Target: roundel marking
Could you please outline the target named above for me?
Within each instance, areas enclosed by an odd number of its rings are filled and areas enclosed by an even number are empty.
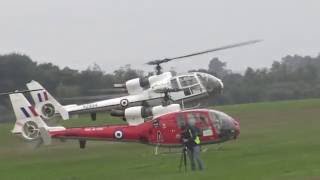
[[[122,139],[123,137],[123,132],[120,130],[118,130],[114,132],[114,137],[117,139]]]
[[[128,99],[123,99],[120,101],[120,105],[123,107],[127,107],[129,104],[129,103]]]

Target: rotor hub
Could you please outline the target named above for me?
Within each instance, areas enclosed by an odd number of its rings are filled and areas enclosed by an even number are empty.
[[[46,118],[50,118],[54,116],[55,112],[55,108],[52,104],[48,103],[46,104],[44,104],[41,109],[41,111],[44,117]]]

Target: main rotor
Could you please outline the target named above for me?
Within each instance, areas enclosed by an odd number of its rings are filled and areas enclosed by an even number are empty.
[[[174,57],[170,58],[166,58],[157,60],[150,61],[145,64],[151,65],[155,65],[156,74],[159,75],[162,73],[162,69],[161,65],[162,63],[166,63],[173,60],[186,58],[194,56],[196,56],[208,53],[222,50],[227,49],[243,46],[257,43],[263,41],[261,40],[251,40],[253,41],[249,41],[233,44],[224,46],[216,48],[203,51],[193,53],[181,56]]]

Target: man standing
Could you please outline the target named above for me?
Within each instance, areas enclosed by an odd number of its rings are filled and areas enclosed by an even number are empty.
[[[199,139],[200,134],[200,130],[196,127],[194,123],[190,123],[190,121],[187,126],[185,128],[182,139],[184,143],[184,144],[187,148],[187,152],[191,163],[191,168],[192,170],[196,170],[196,162],[197,162],[199,170],[203,170],[204,168],[203,162],[200,158],[200,137]]]

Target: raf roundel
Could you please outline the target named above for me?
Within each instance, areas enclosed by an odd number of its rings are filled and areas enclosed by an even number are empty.
[[[120,105],[123,107],[127,107],[129,104],[129,103],[128,99],[123,99],[120,101]]]
[[[123,137],[123,132],[120,130],[118,130],[114,132],[114,137],[117,139],[122,139]]]

